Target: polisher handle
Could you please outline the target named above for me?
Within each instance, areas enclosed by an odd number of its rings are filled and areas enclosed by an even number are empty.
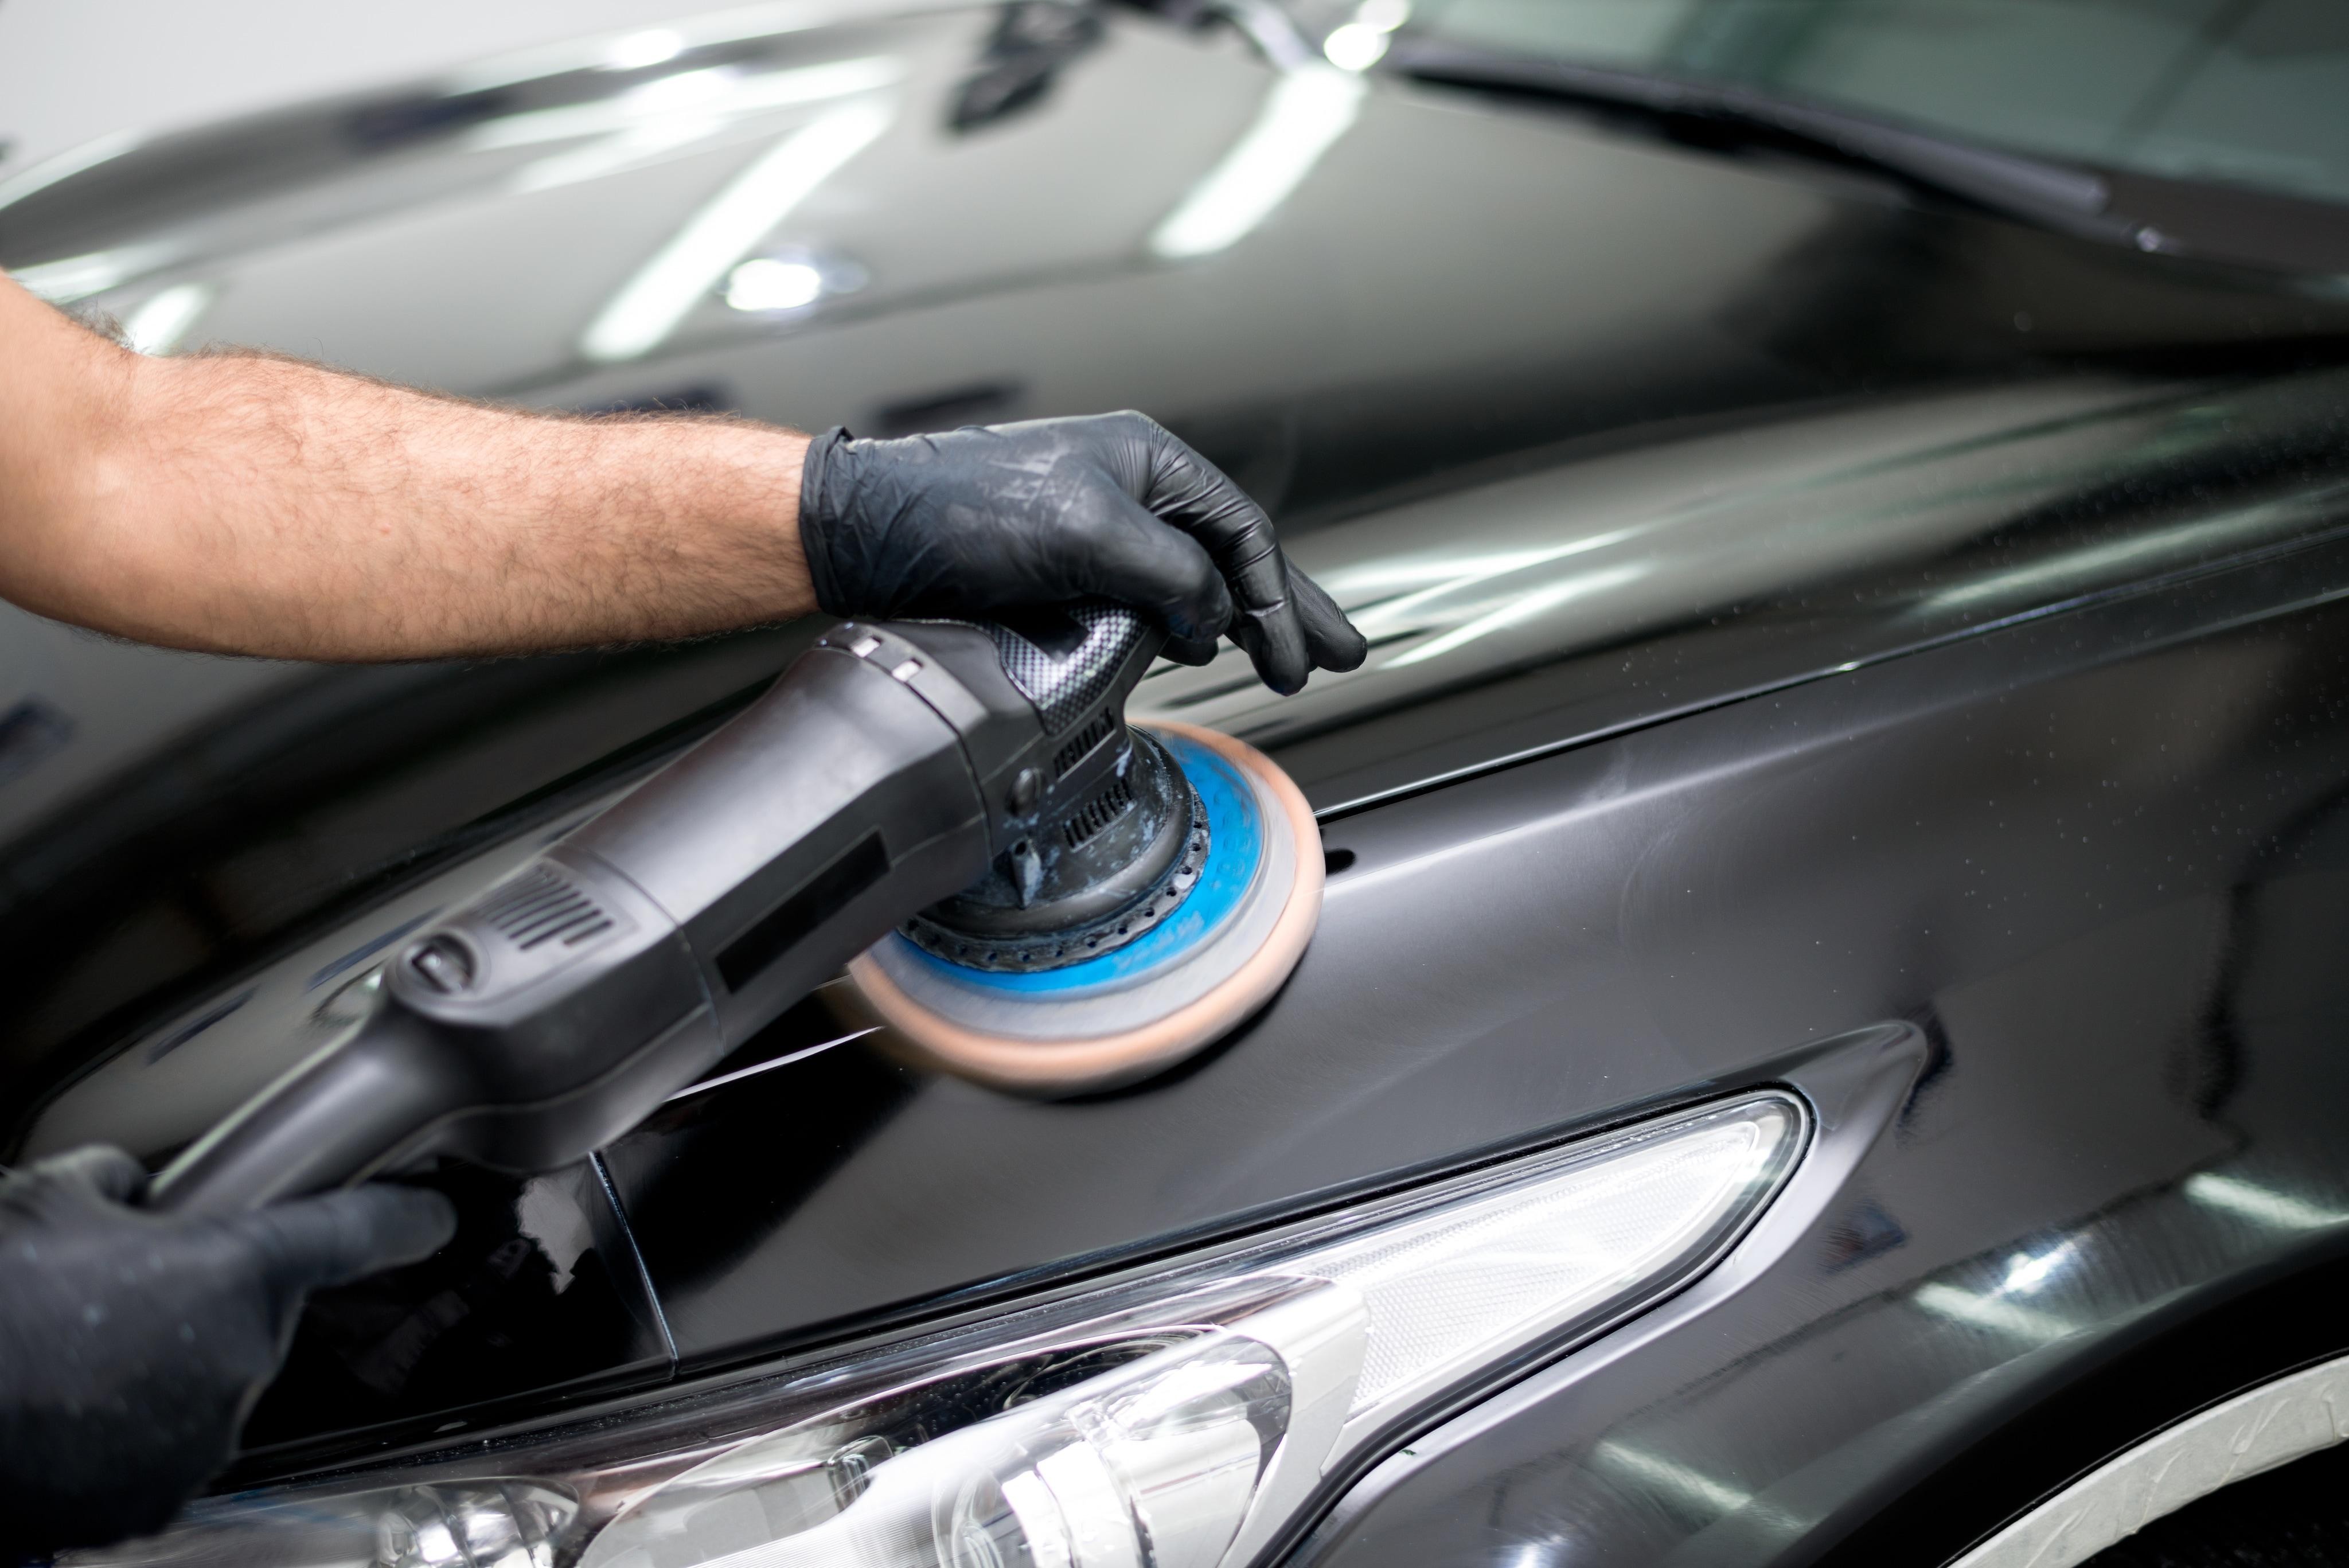
[[[999,852],[1103,765],[1097,735],[1080,768],[1065,753],[1105,723],[1123,727],[1123,704],[1164,639],[1155,625],[1121,607],[1095,600],[1007,626],[851,622],[826,634],[759,701],[660,774],[512,876],[403,944],[389,961],[381,1009],[358,1033],[296,1065],[188,1148],[150,1187],[150,1207],[186,1212],[226,1212],[358,1179],[429,1155],[450,1153],[516,1171],[559,1166],[618,1136],[892,927],[972,883]]]
[[[149,1184],[141,1206],[159,1211],[196,1214],[232,1213],[285,1198],[329,1189],[373,1171],[405,1143],[462,1104],[463,1064],[422,1020],[386,1008],[356,1036],[316,1054],[279,1078],[191,1145]]]
[[[1124,702],[1166,641],[1163,628],[1126,607],[1108,600],[1086,600],[979,626],[994,643],[1005,674],[1035,707],[1048,732],[1061,733],[1092,712],[1103,712],[1122,723]]]
[[[892,927],[981,875],[1020,774],[1050,775],[1055,730],[1118,708],[1156,646],[1153,628],[1128,611],[1098,603],[1023,628],[851,623],[824,635],[758,702],[657,775],[509,877],[402,944],[390,960],[379,1010],[359,1032],[295,1066],[188,1148],[150,1186],[149,1206],[190,1213],[233,1210],[351,1181],[430,1154],[455,1154],[510,1169],[536,1169],[574,1159],[625,1130]]]

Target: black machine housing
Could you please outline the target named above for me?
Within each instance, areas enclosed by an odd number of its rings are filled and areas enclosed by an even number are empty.
[[[1189,786],[1155,742],[1128,731],[1123,704],[1164,641],[1164,633],[1119,607],[1089,602],[1006,627],[943,622],[847,622],[823,635],[758,701],[695,749],[482,895],[410,940],[388,961],[380,1005],[356,1034],[320,1049],[194,1143],[153,1182],[148,1202],[167,1210],[233,1210],[449,1155],[516,1171],[552,1168],[609,1142],[917,910],[924,943],[1012,955],[999,967],[1040,967],[1056,947],[1080,958],[1173,909],[1195,876],[1205,832]]]

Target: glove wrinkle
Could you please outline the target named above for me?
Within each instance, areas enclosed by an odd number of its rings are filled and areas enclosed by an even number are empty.
[[[31,1556],[151,1532],[232,1456],[243,1418],[277,1369],[310,1289],[421,1257],[443,1243],[453,1229],[453,1211],[437,1193],[368,1187],[227,1217],[192,1218],[141,1211],[120,1201],[145,1183],[144,1168],[120,1149],[88,1147],[56,1157],[0,1179],[0,1549]]]
[[[1334,604],[1286,560],[1268,517],[1245,493],[1190,448],[1146,416],[1131,410],[1086,418],[1046,420],[884,440],[857,440],[837,427],[812,443],[802,482],[801,535],[819,606],[833,615],[978,619],[1095,594],[1126,603],[1159,619],[1170,632],[1169,657],[1203,664],[1217,637],[1227,635],[1249,656],[1266,684],[1285,694],[1300,689],[1312,669],[1350,670],[1361,664],[1367,646]]]

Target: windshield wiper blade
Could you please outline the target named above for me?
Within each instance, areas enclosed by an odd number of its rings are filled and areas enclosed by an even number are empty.
[[[1396,40],[1381,67],[1415,79],[1540,96],[1702,128],[1715,139],[1725,130],[1740,140],[1769,142],[1882,171],[1917,187],[2064,233],[2149,251],[2175,249],[2168,235],[2111,209],[2111,190],[2094,171],[2002,151],[1730,85],[1565,62],[1408,36]]]

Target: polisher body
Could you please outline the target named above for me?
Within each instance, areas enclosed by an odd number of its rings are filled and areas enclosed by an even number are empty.
[[[749,709],[677,762],[495,887],[404,944],[388,963],[379,1008],[357,1033],[297,1065],[190,1147],[152,1183],[150,1203],[167,1210],[239,1209],[447,1154],[512,1169],[543,1169],[580,1158],[626,1129],[908,917],[989,877],[1018,879],[1040,836],[1123,787],[1133,753],[1122,706],[1163,639],[1128,612],[1101,606],[1036,636],[950,623],[847,623],[829,632]],[[1071,735],[1095,737],[1071,755]]]

